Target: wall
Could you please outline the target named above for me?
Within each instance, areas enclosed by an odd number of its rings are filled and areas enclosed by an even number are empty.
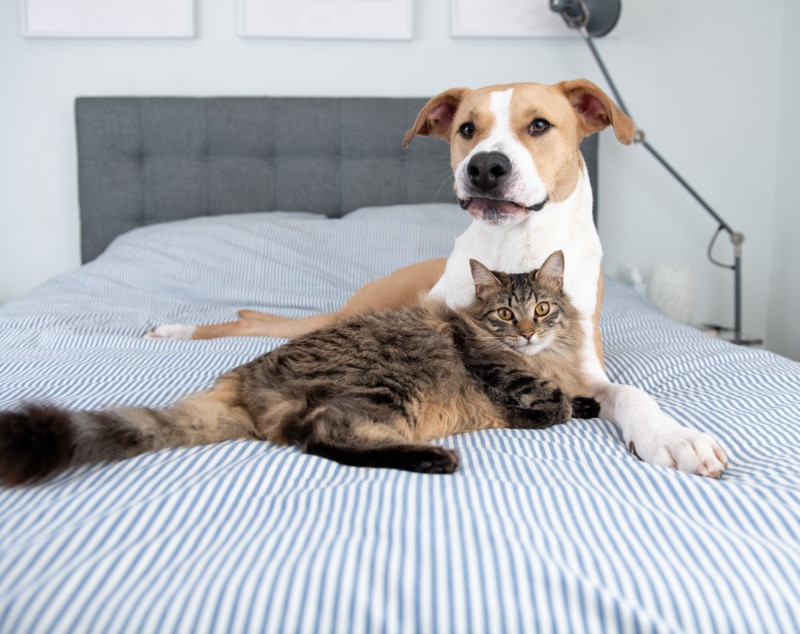
[[[800,201],[797,194],[798,163],[796,158],[800,144],[800,128],[797,124],[796,105],[800,100],[800,78],[797,65],[800,60],[800,42],[794,32],[800,18],[800,3],[786,2],[784,9],[784,45],[779,114],[777,122],[780,132],[778,153],[776,201],[772,251],[772,266],[769,286],[770,290],[769,315],[767,335],[770,347],[800,362],[800,328],[797,323],[800,310],[800,252],[796,242],[800,234]]]
[[[743,254],[743,320],[746,333],[765,337],[775,202],[778,100],[781,53],[780,3],[766,1],[754,12],[752,3],[715,1],[681,2],[627,2],[624,6],[629,15],[635,12],[636,25],[624,39],[602,42],[607,61],[633,115],[651,143],[734,229],[745,234]],[[697,281],[696,321],[732,325],[733,273],[708,263],[705,252],[717,225],[641,147],[623,148],[606,142],[600,193],[602,209],[614,211],[602,216],[600,231],[605,249],[606,271],[615,275],[628,260],[640,264],[647,276],[659,260],[689,262]],[[732,247],[723,233],[713,251],[718,260],[732,262]]]
[[[552,82],[581,75],[605,85],[585,46],[577,40],[452,39],[449,35],[449,3],[444,0],[415,0],[415,38],[409,42],[240,39],[235,34],[235,2],[197,1],[198,36],[190,40],[34,40],[19,37],[17,2],[0,3],[0,133],[5,149],[0,189],[0,302],[15,297],[49,277],[79,265],[77,190],[72,106],[76,95],[347,95],[430,96],[450,86],[529,80]],[[775,229],[778,108],[782,95],[779,80],[789,78],[789,72],[780,73],[783,0],[766,0],[756,14],[745,0],[672,1],[642,0],[624,3],[623,35],[597,43],[631,111],[652,142],[733,226],[746,234],[744,268],[746,329],[759,337],[767,334],[768,308],[781,308],[769,299],[776,290],[764,282],[782,264],[771,260]],[[628,262],[635,262],[647,276],[659,261],[679,260],[691,264],[699,292],[695,320],[730,323],[732,275],[707,263],[704,249],[716,226],[640,147],[621,147],[605,132],[601,143],[600,224],[607,273],[618,274]],[[770,339],[782,344],[781,325],[770,321]],[[718,257],[727,258],[731,249],[722,241]]]

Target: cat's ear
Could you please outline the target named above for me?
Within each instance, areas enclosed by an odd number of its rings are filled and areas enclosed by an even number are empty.
[[[492,293],[497,291],[503,287],[503,282],[490,270],[478,261],[470,258],[469,262],[472,275],[475,286],[476,294],[479,298],[483,298],[488,293]]]
[[[564,264],[564,257],[563,252],[559,250],[550,255],[535,273],[535,281],[561,292],[563,288]]]

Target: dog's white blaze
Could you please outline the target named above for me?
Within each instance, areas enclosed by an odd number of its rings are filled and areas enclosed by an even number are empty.
[[[505,91],[492,93],[490,100],[490,107],[496,119],[497,123],[492,136],[496,136],[497,149],[505,154],[512,162],[514,177],[511,184],[511,194],[515,202],[519,202],[524,206],[529,207],[543,202],[547,196],[547,189],[539,174],[533,157],[529,150],[525,147],[512,128],[511,120],[513,89],[509,89]]]

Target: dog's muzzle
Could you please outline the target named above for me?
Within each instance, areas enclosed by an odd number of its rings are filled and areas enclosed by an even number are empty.
[[[462,208],[469,211],[474,218],[492,224],[506,225],[522,217],[531,211],[540,211],[546,203],[547,199],[530,206],[508,199],[509,180],[513,170],[512,163],[506,155],[498,151],[477,153],[469,161],[466,168],[466,175],[469,197],[460,198],[459,202]]]

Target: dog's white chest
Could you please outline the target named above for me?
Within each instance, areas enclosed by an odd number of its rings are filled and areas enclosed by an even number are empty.
[[[453,308],[464,306],[471,302],[474,296],[474,286],[468,259],[476,259],[490,269],[510,273],[526,272],[539,267],[550,254],[559,250],[563,251],[565,262],[564,289],[578,310],[587,318],[595,313],[602,252],[599,239],[591,217],[592,198],[586,175],[586,187],[580,185],[564,202],[550,204],[540,212],[534,212],[519,223],[507,227],[491,226],[475,220],[462,235],[458,237],[443,276],[430,292],[431,297],[442,299]]]

